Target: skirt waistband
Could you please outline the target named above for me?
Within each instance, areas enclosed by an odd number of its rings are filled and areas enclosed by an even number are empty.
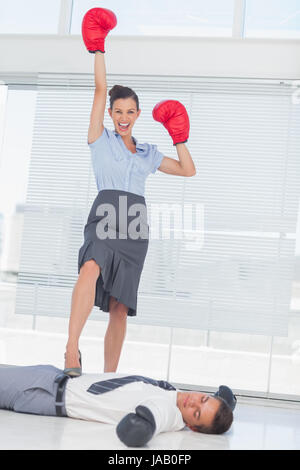
[[[116,225],[115,229],[118,230],[122,228],[117,224],[122,223],[126,223],[127,227],[134,220],[136,220],[137,215],[140,222],[144,225],[148,225],[148,208],[144,196],[122,190],[106,189],[98,192],[98,194],[95,199],[91,208],[88,218],[88,223],[93,222],[108,223],[111,227]]]
[[[143,203],[146,203],[145,197],[141,195],[123,190],[115,189],[104,189],[99,191],[97,197],[102,197],[106,198],[106,195],[108,198],[113,197],[114,197],[118,195],[127,195],[129,198],[134,199],[138,202],[139,201]]]

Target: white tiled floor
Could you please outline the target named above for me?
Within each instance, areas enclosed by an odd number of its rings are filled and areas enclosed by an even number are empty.
[[[289,449],[300,450],[300,409],[290,405],[290,408],[282,408],[270,406],[252,405],[240,403],[236,408],[234,414],[234,422],[230,430],[222,435],[207,435],[193,432],[186,428],[180,432],[164,433],[160,434],[150,441],[149,445],[142,449],[177,450],[195,449],[204,450],[248,449],[253,450]],[[115,426],[66,418],[39,416],[0,410],[0,449],[87,449],[91,450],[106,449],[129,449],[119,441],[115,433]]]

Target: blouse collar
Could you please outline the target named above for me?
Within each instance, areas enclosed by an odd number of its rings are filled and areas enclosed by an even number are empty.
[[[139,150],[144,151],[145,149],[145,144],[141,144],[137,142],[139,141],[133,136],[132,136],[134,143],[136,147],[137,153],[138,151]],[[117,132],[115,130],[113,131],[116,136],[121,138],[122,139],[121,135]]]

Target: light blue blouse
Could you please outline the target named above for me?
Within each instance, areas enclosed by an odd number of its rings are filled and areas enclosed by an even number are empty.
[[[92,162],[98,191],[105,189],[116,189],[131,192],[139,195],[144,196],[145,186],[145,180],[150,173],[154,173],[160,165],[164,157],[162,153],[158,151],[157,145],[145,143],[141,144],[133,137],[136,147],[136,153],[133,154],[126,146],[120,134],[114,131],[104,128],[102,134],[95,142],[88,144],[91,151]]]

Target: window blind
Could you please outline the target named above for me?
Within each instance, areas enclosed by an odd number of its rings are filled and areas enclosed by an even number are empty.
[[[188,146],[198,173],[190,179],[158,172],[147,178],[145,196],[147,204],[150,229],[149,247],[142,274],[138,294],[137,317],[129,318],[132,323],[210,330],[286,336],[295,259],[295,240],[300,184],[300,112],[292,98],[292,83],[285,81],[189,77],[133,76],[107,75],[108,88],[117,83],[133,88],[139,96],[142,112],[133,129],[133,135],[141,142],[155,143],[165,156],[179,158],[166,129],[152,119],[152,107],[162,99],[175,99],[183,103],[189,113],[191,128]],[[72,290],[77,278],[78,251],[83,241],[83,230],[89,211],[97,192],[87,140],[87,135],[94,91],[93,76],[87,75],[38,74],[36,111],[23,230],[16,299],[16,313],[35,315],[69,316]],[[163,204],[183,207],[200,205],[203,209],[203,224],[200,231],[202,241],[201,248],[186,238],[187,232],[184,227],[178,240],[173,235],[182,229],[171,215],[171,239],[152,239],[152,208],[156,203],[161,210]],[[94,307],[90,318],[104,320],[109,315]],[[113,130],[113,124],[106,110],[104,125]],[[160,221],[166,218],[168,208],[161,212]]]

